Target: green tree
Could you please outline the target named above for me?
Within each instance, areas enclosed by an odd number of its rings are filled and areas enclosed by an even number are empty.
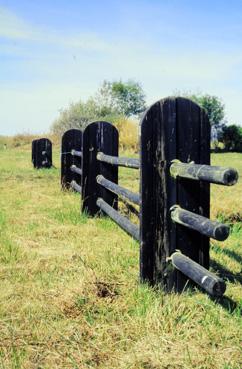
[[[204,108],[208,115],[211,126],[218,127],[219,127],[224,120],[225,116],[225,107],[221,99],[216,96],[207,94],[202,95],[198,95],[192,94],[190,97],[191,99],[202,107]]]
[[[98,92],[97,96],[97,100],[102,107],[106,107],[111,111],[123,115],[127,117],[134,115],[138,115],[145,110],[145,95],[143,90],[140,84],[132,80],[128,80],[127,82],[123,82],[121,81],[108,82],[110,81],[104,81]]]
[[[224,123],[225,115],[225,106],[222,101],[219,97],[213,95],[205,94],[198,93],[198,94],[187,92],[177,92],[176,90],[175,95],[177,96],[181,96],[190,99],[199,105],[203,108],[204,108],[208,115],[208,116],[211,126],[217,129]]]
[[[53,122],[52,127],[52,132],[59,135],[63,134],[67,130],[72,128],[83,129],[92,121],[100,119],[112,121],[116,114],[108,108],[110,107],[100,106],[94,98],[89,98],[86,102],[80,101],[76,103],[71,103],[69,107],[61,110],[58,118]]]
[[[141,113],[145,108],[145,95],[139,83],[130,80],[124,84],[122,81],[116,82],[112,82],[104,81],[98,91],[94,96],[89,98],[86,102],[80,101],[76,103],[72,103],[68,108],[61,110],[58,118],[52,123],[52,132],[56,134],[60,135],[65,131],[71,128],[84,129],[89,122],[102,119],[113,122],[122,120],[122,117],[127,117]]]
[[[224,125],[219,135],[219,139],[224,145],[225,150],[230,151],[235,151],[242,152],[242,127],[241,127],[237,125],[230,125],[228,126]]]
[[[225,107],[222,101],[219,97],[213,95],[205,94],[198,93],[198,94],[187,92],[175,92],[176,96],[182,96],[189,99],[193,101],[203,108],[206,112],[208,116],[211,127],[211,140],[214,144],[215,149],[217,149],[218,141],[218,137],[221,131],[221,130],[225,123],[224,121],[225,117]]]

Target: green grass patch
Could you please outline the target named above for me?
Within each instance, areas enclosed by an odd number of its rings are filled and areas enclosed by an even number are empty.
[[[59,152],[54,150],[54,163],[58,169],[44,170],[33,170],[31,162],[31,145],[6,148],[0,140],[0,277],[1,281],[0,298],[0,368],[41,369],[73,368],[94,369],[234,369],[240,368],[241,304],[241,240],[242,186],[241,181],[233,188],[211,185],[211,218],[229,223],[231,227],[230,237],[224,242],[211,241],[211,268],[228,282],[225,297],[213,299],[198,289],[189,289],[182,294],[168,293],[139,283],[139,244],[132,239],[107,217],[92,218],[80,213],[80,196],[73,192],[60,190]],[[212,154],[213,165],[235,166],[242,175],[242,154]],[[138,171],[120,168],[120,183],[134,191],[139,191]]]

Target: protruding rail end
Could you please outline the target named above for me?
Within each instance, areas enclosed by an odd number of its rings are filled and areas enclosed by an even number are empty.
[[[220,278],[203,267],[199,264],[189,258],[178,251],[177,251],[172,254],[170,258],[173,266],[208,292],[211,296],[218,296],[218,297],[223,295],[226,289],[226,285],[224,281]]]
[[[104,154],[102,153],[104,152],[98,152],[96,156],[97,160],[102,160]]]
[[[223,241],[227,239],[229,235],[230,229],[228,225],[216,221],[212,221],[205,217],[183,209],[178,205],[173,205],[170,210],[171,217],[173,221],[186,227],[195,230],[208,237],[210,237],[219,241]]]
[[[237,170],[236,170],[233,168],[226,168],[223,175],[223,181],[224,185],[231,186],[237,183],[239,175],[238,174]]]
[[[172,160],[170,168],[170,173],[173,178],[179,177],[184,178],[195,180],[199,180],[208,182],[227,186],[231,186],[235,184],[238,180],[238,173],[236,169],[217,166],[212,166],[200,164],[196,164],[193,162],[187,163],[183,163],[176,159]]]
[[[228,225],[220,223],[218,223],[217,227],[216,225],[213,232],[214,234],[213,238],[219,241],[223,241],[227,239],[229,237],[230,229]]]
[[[103,178],[104,178],[102,174],[101,176],[100,174],[96,176],[97,183],[99,183],[100,184]]]

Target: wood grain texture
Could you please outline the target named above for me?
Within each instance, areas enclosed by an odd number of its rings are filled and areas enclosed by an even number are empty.
[[[83,210],[92,216],[96,215],[100,210],[96,203],[99,197],[103,199],[106,203],[116,209],[117,209],[117,195],[111,192],[97,183],[96,177],[101,174],[107,179],[117,184],[118,182],[118,167],[111,164],[102,162],[97,159],[97,153],[102,152],[107,155],[118,156],[118,131],[111,123],[103,121],[97,121],[88,125],[83,132]]]
[[[34,141],[32,147],[34,151],[34,154],[32,154],[33,162],[34,166],[36,169],[47,168],[51,168],[52,166],[52,143],[49,139],[45,138],[41,138]]]
[[[67,189],[74,188],[71,186],[71,182],[74,181],[80,186],[82,186],[82,176],[78,173],[76,173],[71,170],[71,166],[74,165],[80,169],[82,169],[82,157],[78,156],[72,154],[72,150],[76,150],[82,152],[82,131],[77,129],[70,129],[64,133],[62,137],[61,152],[61,183],[62,189]]]
[[[183,227],[172,222],[170,215],[170,207],[176,204],[185,209],[207,217],[209,216],[209,184],[192,181],[184,178],[173,179],[169,170],[172,160],[177,159],[186,163],[193,160],[199,164],[210,164],[210,127],[207,117],[201,108],[190,100],[182,98],[167,98],[152,105],[145,113],[141,121],[140,134],[141,188],[141,240],[140,263],[140,275],[142,281],[148,281],[151,285],[160,284],[171,290],[182,291],[187,282],[187,278],[180,271],[172,270],[168,267],[167,258],[177,249],[195,261],[207,268],[209,263],[209,239],[192,230]]]

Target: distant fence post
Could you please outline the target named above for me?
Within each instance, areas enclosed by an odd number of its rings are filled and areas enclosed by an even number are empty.
[[[32,161],[34,168],[38,169],[43,168],[51,168],[52,166],[52,143],[49,139],[45,138],[41,138],[41,139],[34,140],[32,143]]]
[[[75,171],[77,169],[82,170],[82,131],[78,129],[70,129],[64,133],[62,137],[61,152],[61,183],[62,189],[69,189],[74,187],[75,185],[78,190],[82,185],[82,174]]]
[[[103,121],[97,121],[89,124],[85,129],[83,133],[83,211],[86,211],[89,215],[93,216],[99,212],[100,210],[96,203],[99,197],[100,197],[111,206],[115,209],[117,209],[117,195],[111,192],[97,183],[97,175],[103,175],[106,179],[116,183],[118,182],[118,167],[107,163],[103,163],[96,158],[99,151],[107,155],[118,156],[118,132],[115,126],[110,123]]]

